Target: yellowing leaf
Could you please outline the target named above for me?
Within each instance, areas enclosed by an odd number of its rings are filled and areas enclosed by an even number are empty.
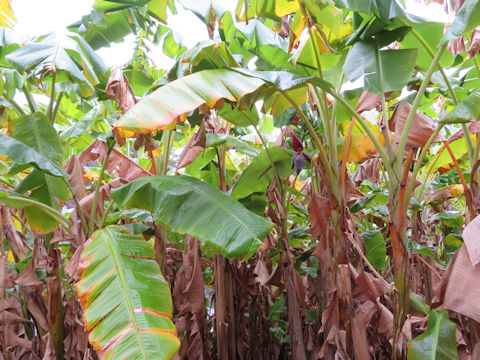
[[[2,26],[12,28],[16,20],[14,16],[13,11],[11,7],[11,1],[9,0],[0,0],[0,26]]]
[[[14,259],[13,253],[10,249],[7,254],[7,257],[8,261],[13,262],[15,262],[15,257]]]
[[[353,134],[351,140],[347,161],[354,162],[361,162],[370,158],[377,153],[377,151],[374,145],[368,136],[364,134]],[[339,157],[342,159],[345,145],[345,138],[339,139],[340,143],[338,147]],[[382,133],[374,134],[382,146],[384,146],[385,141]]]

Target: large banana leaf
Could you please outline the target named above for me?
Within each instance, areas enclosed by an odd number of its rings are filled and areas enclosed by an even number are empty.
[[[146,134],[171,124],[177,117],[193,110],[204,104],[213,107],[220,99],[225,98],[233,102],[240,100],[243,96],[254,91],[264,84],[262,80],[237,73],[227,69],[214,69],[201,71],[181,78],[163,86],[146,97],[124,114],[116,124],[116,128]]]
[[[441,40],[441,44],[444,44],[450,40],[460,37],[463,33],[474,29],[480,22],[480,0],[466,0],[452,23],[448,28]]]
[[[354,81],[364,75],[364,83],[365,89],[372,93],[376,94],[380,93],[377,71],[375,46],[372,42],[358,41],[354,45],[347,58],[344,67],[345,73],[350,81]],[[411,78],[416,61],[417,53],[417,49],[402,49],[398,50],[379,50],[383,74],[389,74],[383,78],[383,88],[385,91],[394,90],[401,90]]]
[[[172,302],[168,284],[163,277],[156,261],[152,245],[139,235],[133,235],[125,228],[118,226],[109,226],[94,233],[86,244],[80,259],[80,269],[81,279],[75,286],[84,311],[84,318],[89,336],[89,340],[96,350],[100,359],[142,359],[146,360],[169,359],[178,351],[179,343],[175,327],[172,322]]]
[[[0,155],[6,155],[12,159],[17,165],[31,165],[52,175],[61,177],[68,176],[59,166],[38,152],[36,150],[13,138],[0,133]]]
[[[127,131],[146,134],[158,130],[164,129],[180,116],[198,108],[203,105],[213,108],[221,98],[235,102],[265,85],[269,90],[267,94],[269,106],[264,105],[267,111],[271,111],[277,113],[283,111],[292,106],[284,97],[281,92],[287,93],[300,105],[307,100],[306,89],[300,89],[308,83],[314,84],[324,88],[332,88],[332,85],[316,77],[302,77],[286,71],[251,71],[244,69],[239,68],[235,69],[225,69],[203,70],[178,79],[160,88],[144,98],[123,115],[115,125],[115,128],[125,135]],[[301,99],[297,99],[298,90],[304,90]],[[263,92],[257,96],[264,96]],[[252,102],[257,98],[251,98]]]
[[[242,173],[232,189],[231,194],[233,198],[237,199],[246,197],[256,192],[265,192],[273,177],[273,171],[270,160],[265,150],[256,156],[246,169]],[[291,167],[291,160],[294,153],[293,152],[281,147],[273,147],[268,150],[278,173],[282,179],[289,176],[293,171]]]
[[[449,314],[445,311],[441,311],[433,310],[429,312],[428,321],[428,326],[427,331],[414,339],[408,342],[408,360],[447,360],[458,359],[455,330],[456,328],[455,323],[449,320]]]
[[[57,71],[57,82],[66,81],[73,81],[78,84],[80,90],[83,96],[89,96],[93,94],[94,88],[99,82],[96,72],[101,72],[105,70],[103,63],[86,42],[77,39],[78,35],[72,35],[63,37],[59,37],[54,34],[51,34],[36,41],[28,43],[24,46],[7,55],[6,58],[18,68],[21,72],[34,68],[54,67]],[[95,65],[98,69],[93,69]]]
[[[116,189],[111,193],[112,197],[119,205],[145,209],[152,212],[155,220],[173,231],[183,234],[187,233],[210,245],[226,257],[249,257],[255,253],[265,237],[274,225],[248,210],[235,200],[211,185],[189,176],[181,176],[155,176],[138,179],[120,188]]]
[[[480,114],[480,91],[478,90],[468,96],[464,99],[451,111],[439,122],[442,123],[454,123],[467,122],[471,120],[475,120],[479,118]]]
[[[38,112],[22,116],[12,121],[13,132],[12,137],[20,141],[33,149],[43,156],[57,164],[62,164],[62,145],[57,133],[47,117],[42,113]],[[31,190],[30,197],[56,209],[60,209],[56,198],[66,201],[68,197],[68,192],[65,184],[62,178],[49,175],[36,169],[23,180],[16,189],[17,192],[24,193]],[[57,225],[57,221],[51,217],[46,215],[42,210],[34,206],[25,208],[25,213],[30,225],[33,229],[46,232],[54,229]]]

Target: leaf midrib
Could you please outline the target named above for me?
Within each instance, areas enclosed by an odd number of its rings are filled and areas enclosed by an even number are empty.
[[[225,210],[226,213],[231,215],[231,217],[235,219],[246,229],[248,233],[250,233],[253,238],[261,242],[244,222],[236,216],[230,211],[228,207],[224,207],[221,201],[215,201],[216,199],[205,191],[204,190],[204,189],[199,188],[194,185],[189,183],[182,180],[177,179],[175,179],[179,177],[171,177],[170,180],[174,182],[178,183],[184,186],[198,191],[215,203],[216,203],[220,204],[218,205],[221,209]],[[235,201],[237,200],[231,199]],[[248,211],[247,209],[244,210]]]
[[[107,238],[108,245],[112,254],[112,258],[116,267],[119,279],[121,283],[124,296],[125,300],[126,298],[127,307],[135,329],[135,333],[140,347],[141,348],[144,359],[148,359],[147,358],[146,350],[142,340],[137,322],[133,311],[133,307],[129,296],[128,295],[127,286],[125,278],[123,274],[120,270],[120,263],[119,258],[117,254],[116,249],[113,245],[113,240],[112,242],[113,237],[111,234],[110,229],[108,229],[108,234],[106,234],[106,240]]]

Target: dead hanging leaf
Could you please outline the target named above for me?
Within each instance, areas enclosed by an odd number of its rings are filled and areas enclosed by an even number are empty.
[[[205,352],[206,347],[204,344],[208,337],[208,331],[205,319],[206,312],[204,290],[204,283],[200,260],[199,241],[191,236],[187,234],[188,247],[188,251],[183,254],[183,263],[176,275],[175,285],[173,291],[174,305],[178,312],[178,316],[176,324],[178,333],[186,331],[177,356],[181,359],[198,359],[209,358]]]
[[[380,164],[378,158],[374,158],[364,161],[362,164],[357,170],[353,176],[353,181],[358,185],[362,183],[362,181],[366,179],[377,185],[379,184],[380,178]]]
[[[351,323],[351,327],[352,341],[354,345],[354,352],[355,350],[356,359],[362,360],[366,360],[370,359],[369,343],[367,337],[367,325],[363,317],[363,315],[360,311],[361,305],[359,301],[353,298],[348,305],[348,312],[350,319]]]
[[[50,332],[43,336],[41,340],[44,356],[43,355],[42,360],[56,360],[55,350],[52,343],[52,340]]]
[[[76,155],[72,155],[69,160],[66,171],[69,175],[68,180],[74,192],[78,199],[84,198],[85,194],[85,189],[84,180],[83,176],[85,172],[79,160]]]
[[[468,224],[463,231],[462,236],[470,258],[471,262],[474,267],[480,263],[480,243],[478,237],[480,233],[480,216],[478,216]]]
[[[44,245],[38,238],[34,238],[34,245],[32,258],[33,266],[35,270],[45,270],[48,272],[52,271],[53,265],[51,260],[48,256],[48,254]]]
[[[206,143],[206,130],[205,121],[203,118],[198,128],[195,132],[189,139],[181,155],[177,165],[176,171],[190,164],[204,151]]]
[[[4,310],[1,312],[0,319],[0,324],[1,326],[5,325],[9,325],[23,323],[30,323],[30,320],[26,319],[22,316],[15,314],[15,313]]]
[[[444,201],[452,198],[456,198],[463,194],[463,186],[460,184],[453,184],[441,188],[435,191],[431,194],[428,197],[426,201],[427,203],[431,202],[440,201]]]
[[[27,288],[25,289],[27,296],[27,308],[29,312],[32,316],[34,320],[40,335],[44,335],[49,329],[47,317],[47,313],[48,311],[44,301],[41,295],[32,288]]]
[[[355,108],[355,109],[358,113],[362,113],[364,111],[368,111],[374,109],[378,109],[376,110],[381,111],[381,95],[379,94],[375,95],[367,91],[364,91],[361,95],[359,99]],[[386,99],[394,92],[390,91],[385,93],[385,97]]]
[[[309,220],[310,218],[312,237],[317,238],[327,228],[331,212],[329,199],[322,197],[316,192],[312,191],[311,198],[310,202],[308,206]]]
[[[407,148],[416,148],[425,146],[430,136],[435,130],[435,125],[423,114],[417,110],[412,122],[409,132],[406,145]],[[393,140],[394,144],[398,144],[403,132],[404,126],[411,108],[411,105],[407,102],[403,100],[395,109],[389,121],[389,126],[390,130],[395,132],[394,138]],[[443,136],[439,134],[434,141],[439,142],[444,140]]]
[[[0,288],[5,289],[14,287],[14,284],[13,279],[11,275],[8,271],[6,267],[6,263],[5,258],[4,256],[0,256]]]
[[[9,327],[7,326],[3,328],[3,332],[5,344],[6,347],[10,347],[19,346],[30,350],[32,345],[32,342],[26,338],[20,336],[13,330]]]
[[[100,216],[103,216],[104,207],[104,203],[106,198],[110,198],[110,194],[111,190],[117,188],[126,184],[129,182],[123,178],[118,177],[106,184],[101,186],[98,197],[97,206],[97,211]],[[94,192],[93,192],[80,200],[79,204],[82,209],[87,220],[89,218],[92,205],[94,197]]]
[[[478,121],[472,121],[467,124],[467,128],[470,134],[474,134],[479,132],[480,130],[480,121],[476,120]],[[458,140],[462,138],[464,138],[464,134],[463,129],[460,129],[452,135],[446,140],[450,143],[451,143],[456,140]]]
[[[64,302],[64,307],[65,311],[64,316],[64,327],[65,337],[63,342],[64,346],[64,359],[69,360],[84,359],[89,352],[88,341],[88,335],[85,329],[85,327],[81,319],[79,304],[75,296],[72,296],[68,302]]]
[[[377,151],[373,143],[369,137],[365,134],[353,134],[351,138],[347,159],[347,161],[352,162],[362,162],[373,157],[377,155]],[[346,138],[339,138],[338,153],[339,151],[339,158],[343,158],[344,151]],[[385,141],[382,133],[376,133],[375,136],[382,146],[384,147]]]
[[[114,148],[111,153],[107,163],[106,170],[110,173],[118,177],[120,177],[128,181],[132,181],[140,177],[152,176],[152,174],[143,168],[131,159],[118,150]],[[79,158],[79,162],[83,163],[95,160],[102,162],[104,161],[108,146],[104,140],[99,139],[95,139],[82,153]]]
[[[31,262],[16,276],[15,281],[15,283],[21,286],[29,286],[40,285],[42,284],[39,280],[33,268],[33,263]]]
[[[119,100],[119,107],[125,112],[136,103],[135,97],[132,89],[127,78],[119,66],[115,66],[112,71],[109,78],[105,89],[105,93],[111,98]]]
[[[480,279],[480,265],[473,266],[465,243],[458,251],[456,259],[445,291],[444,304],[444,309],[452,310],[466,316],[470,317],[476,321],[480,322],[480,292],[480,282],[477,280]]]
[[[450,41],[447,46],[448,51],[452,53],[455,57],[456,56],[466,51],[464,36],[460,37]]]
[[[285,136],[286,137],[291,137],[294,135],[294,131],[291,125],[286,125],[278,136],[274,144],[274,146],[276,146],[286,148]]]
[[[470,41],[470,45],[468,51],[469,58],[470,57],[474,57],[476,53],[480,53],[480,27],[477,27],[472,31]]]
[[[9,208],[5,207],[1,207],[0,210],[1,220],[2,232],[7,240],[11,250],[16,260],[23,260],[27,255],[23,241],[14,224]]]
[[[373,301],[377,301],[377,299],[385,294],[387,290],[387,288],[384,283],[379,279],[375,278],[369,273],[363,271],[355,277],[354,281],[355,285],[354,296],[362,301],[369,299]]]

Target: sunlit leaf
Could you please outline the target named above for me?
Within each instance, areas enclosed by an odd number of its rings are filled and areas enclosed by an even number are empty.
[[[243,171],[231,190],[231,195],[235,198],[239,199],[250,195],[256,192],[265,192],[274,175],[269,158],[265,150],[264,150],[254,158],[247,168]],[[282,179],[290,175],[293,171],[291,167],[291,161],[293,154],[295,153],[284,148],[278,147],[273,147],[268,149],[278,173],[281,179]]]
[[[189,176],[154,176],[136,180],[112,192],[112,198],[120,205],[144,209],[151,211],[156,221],[173,231],[183,234],[189,234],[211,246],[225,256],[230,257],[248,257],[254,254],[273,225],[268,221],[249,211],[232,198],[211,185]]]
[[[408,360],[445,360],[458,359],[455,331],[456,327],[455,323],[451,322],[446,311],[441,311],[433,310],[429,312],[428,321],[428,327],[425,333],[408,342]]]
[[[80,259],[80,269],[81,279],[75,286],[84,311],[83,315],[89,335],[89,341],[95,348],[100,359],[124,359],[129,357],[137,359],[170,359],[176,354],[180,344],[175,327],[172,322],[172,302],[168,284],[164,278],[156,261],[153,246],[140,235],[133,235],[125,228],[118,226],[110,226],[94,233],[85,246]]]

